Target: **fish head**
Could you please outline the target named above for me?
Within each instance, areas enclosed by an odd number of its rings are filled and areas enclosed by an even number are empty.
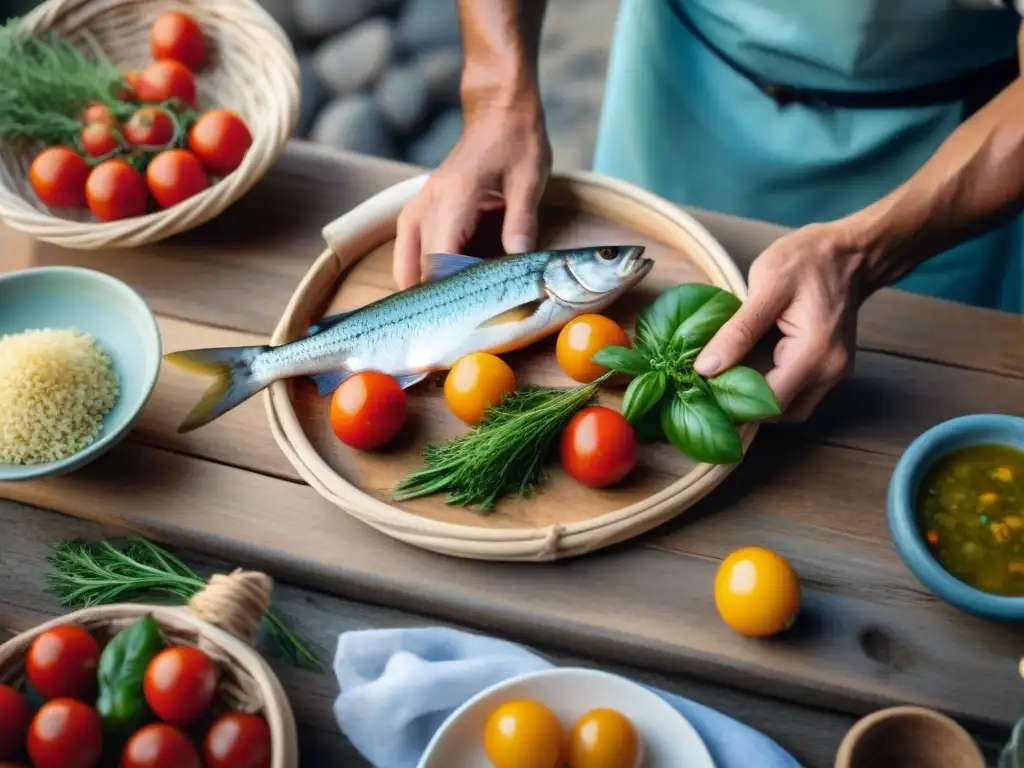
[[[553,256],[544,275],[546,290],[551,297],[560,303],[580,307],[604,307],[634,286],[649,273],[654,264],[653,260],[644,256],[645,246],[620,245],[573,249],[559,252]]]

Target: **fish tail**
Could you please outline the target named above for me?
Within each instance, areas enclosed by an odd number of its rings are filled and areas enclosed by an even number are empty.
[[[189,372],[217,377],[178,427],[178,433],[186,433],[211,422],[262,390],[268,384],[253,376],[252,361],[270,348],[266,346],[248,346],[244,347],[201,349],[169,353],[163,357],[166,362]]]

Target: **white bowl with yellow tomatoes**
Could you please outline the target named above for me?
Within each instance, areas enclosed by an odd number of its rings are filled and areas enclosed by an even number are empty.
[[[526,765],[536,768],[583,768],[612,764],[626,768],[715,768],[713,760],[697,731],[682,715],[652,691],[618,675],[582,668],[553,668],[508,679],[481,692],[452,713],[433,736],[417,768],[503,768]]]

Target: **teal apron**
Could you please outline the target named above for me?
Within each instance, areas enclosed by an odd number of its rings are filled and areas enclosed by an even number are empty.
[[[942,81],[1015,56],[1020,17],[1009,10],[961,8],[954,0],[622,0],[611,56],[593,169],[635,183],[679,203],[795,227],[842,217],[879,199],[914,174],[965,117],[963,102],[906,107],[869,108],[781,103],[749,78],[750,73],[797,87],[848,92],[900,90]],[[1021,217],[1000,228],[929,259],[896,285],[904,290],[1024,314],[1024,247]]]

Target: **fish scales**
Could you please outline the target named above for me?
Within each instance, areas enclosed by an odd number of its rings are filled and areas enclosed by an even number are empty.
[[[455,331],[469,332],[472,326],[465,327],[465,322],[491,315],[542,296],[541,277],[552,255],[548,252],[537,252],[516,260],[485,262],[465,270],[461,279],[422,284],[410,290],[393,295],[355,311],[336,326],[296,343],[271,349],[253,363],[253,374],[274,377],[284,373],[306,373],[311,360],[318,360],[317,369],[322,368],[324,359],[332,359],[341,364],[350,356],[363,357],[372,356],[374,350],[403,348],[418,336]]]

